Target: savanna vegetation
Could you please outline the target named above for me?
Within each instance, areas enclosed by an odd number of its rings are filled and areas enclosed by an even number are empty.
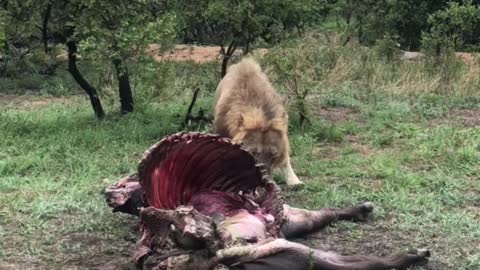
[[[156,0],[114,1],[0,0],[0,269],[133,269],[128,259],[137,236],[125,227],[137,226],[134,219],[110,212],[103,200],[102,190],[117,179],[133,172],[142,152],[164,135],[185,129],[207,131],[210,127],[195,124],[184,127],[183,122],[194,91],[199,90],[193,114],[203,110],[208,118],[211,114],[213,93],[227,66],[243,54],[251,54],[259,59],[277,89],[285,96],[290,116],[290,137],[293,167],[306,186],[294,191],[282,185],[291,204],[303,207],[344,206],[367,200],[377,205],[373,219],[365,224],[340,223],[307,239],[297,239],[310,245],[340,252],[385,255],[417,247],[429,247],[434,255],[427,269],[480,269],[480,61],[477,55],[480,33],[479,1],[348,0],[256,1],[168,1]],[[218,61],[170,61],[151,56],[152,43],[159,49],[159,54],[169,55],[175,43],[218,47]]]

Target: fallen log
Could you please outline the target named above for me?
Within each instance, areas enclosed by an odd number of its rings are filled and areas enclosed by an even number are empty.
[[[257,164],[252,155],[243,149],[241,145],[234,144],[228,139],[216,135],[199,133],[180,133],[165,137],[145,152],[139,164],[137,174],[122,179],[105,191],[107,202],[113,210],[139,216],[142,238],[137,242],[132,258],[141,269],[233,269],[237,270],[272,269],[298,270],[305,269],[362,270],[401,269],[426,263],[431,253],[427,250],[420,250],[395,256],[383,257],[357,255],[345,256],[326,251],[313,249],[286,239],[318,230],[338,220],[365,221],[373,210],[373,204],[368,202],[347,208],[326,208],[314,211],[292,207],[284,203],[280,190],[261,165]]]

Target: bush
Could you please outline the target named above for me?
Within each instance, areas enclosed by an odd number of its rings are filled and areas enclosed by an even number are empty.
[[[5,33],[7,22],[7,15],[5,11],[4,10],[0,10],[0,54],[2,54],[4,53],[6,49],[4,45],[5,45],[6,38]]]
[[[444,52],[449,50],[460,51],[477,51],[480,47],[480,7],[473,4],[470,0],[462,4],[454,2],[449,3],[448,7],[443,10],[438,11],[429,16],[428,22],[430,27],[429,31],[422,34],[422,47],[424,51],[432,55],[439,55]]]
[[[323,81],[329,74],[331,70],[335,67],[338,55],[336,50],[328,46],[320,46],[314,42],[303,40],[294,40],[286,43],[271,50],[268,54],[266,60],[273,73],[274,80],[282,86],[288,98],[289,103],[292,104],[299,116],[299,123],[302,127],[305,123],[310,122],[309,117],[309,107],[307,100],[313,89],[322,85],[315,82]]]
[[[354,31],[357,35],[361,44],[366,45],[375,45],[378,41],[383,39],[384,35],[388,33],[398,35],[398,42],[402,49],[411,50],[416,50],[420,47],[421,32],[428,28],[427,21],[428,15],[441,9],[446,6],[448,0],[426,0],[422,1],[414,0],[395,0],[379,1],[367,0],[361,1],[347,0],[338,1],[335,10],[337,16],[341,15],[349,28]]]
[[[474,61],[467,66],[452,54],[444,55],[440,58],[426,57],[414,61],[392,60],[379,61],[379,55],[395,54],[394,39],[385,39],[385,46],[378,45],[374,50],[361,46],[345,46],[333,45],[312,37],[284,43],[269,50],[264,59],[265,63],[272,70],[269,74],[277,89],[283,92],[288,98],[294,115],[304,114],[308,119],[310,115],[310,107],[315,105],[312,100],[321,100],[323,105],[354,107],[358,106],[357,102],[372,102],[381,101],[387,93],[393,97],[398,96],[407,96],[415,98],[425,94],[432,94],[467,95],[478,96],[480,83],[480,62]]]
[[[377,53],[380,57],[385,58],[386,61],[393,61],[398,59],[397,54],[398,53],[400,44],[398,43],[399,37],[398,35],[393,35],[388,33],[387,32],[382,39],[378,40],[375,49]]]

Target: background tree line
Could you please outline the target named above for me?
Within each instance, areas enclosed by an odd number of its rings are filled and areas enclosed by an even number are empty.
[[[48,76],[53,75],[62,62],[57,59],[61,51],[66,51],[66,66],[73,79],[87,93],[97,118],[103,118],[105,114],[96,87],[85,78],[78,64],[80,60],[86,59],[99,65],[110,65],[115,72],[122,114],[134,111],[133,89],[130,78],[130,73],[142,71],[132,68],[132,63],[140,67],[150,60],[144,52],[149,44],[160,44],[163,50],[176,43],[217,45],[223,57],[220,69],[221,77],[225,74],[229,62],[238,47],[247,53],[257,46],[268,47],[286,39],[304,34],[308,30],[319,32],[332,32],[341,38],[344,46],[356,42],[364,46],[383,44],[403,50],[423,50],[427,53],[437,55],[451,51],[463,51],[474,52],[478,50],[480,35],[480,0],[451,1],[443,0],[299,0],[238,0],[182,1],[160,0],[0,0],[0,77],[17,76],[23,72],[37,72]],[[42,63],[41,68],[32,68],[25,64],[25,58],[33,59]]]

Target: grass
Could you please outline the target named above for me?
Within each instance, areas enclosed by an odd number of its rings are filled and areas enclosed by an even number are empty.
[[[452,95],[430,91],[413,96],[410,90],[391,93],[396,89],[370,85],[367,99],[363,85],[350,74],[350,81],[340,83],[331,91],[321,90],[309,99],[312,115],[322,106],[336,109],[334,118],[312,116],[312,126],[305,128],[297,127],[295,111],[291,111],[290,138],[294,170],[307,183],[303,189],[296,191],[284,190],[288,201],[295,206],[314,208],[329,206],[345,206],[368,200],[377,205],[373,219],[366,223],[340,223],[306,239],[297,239],[313,246],[327,248],[340,252],[385,255],[420,247],[429,247],[434,252],[430,269],[479,269],[480,223],[480,127],[461,124],[461,119],[452,119],[448,112],[453,108],[468,110],[478,109],[478,98],[467,93]],[[191,95],[180,90],[201,87],[204,91],[199,104],[204,108],[210,107],[215,78],[209,79],[211,66],[197,67],[180,63],[171,69],[176,80],[162,82],[164,88],[170,89],[168,101],[152,98],[163,95],[140,84],[136,88],[146,90],[137,94],[137,112],[121,117],[113,112],[102,122],[95,121],[88,103],[83,97],[71,96],[70,84],[59,84],[68,102],[44,104],[32,107],[5,106],[0,109],[0,260],[0,269],[91,269],[109,267],[131,269],[128,258],[137,236],[129,228],[135,224],[135,219],[119,214],[112,214],[104,202],[102,190],[117,179],[134,171],[142,152],[164,135],[177,131]],[[117,103],[107,98],[105,102],[108,112],[116,111]],[[108,97],[108,88],[101,93]]]
[[[93,267],[99,260],[129,255],[124,237],[132,238],[124,224],[127,219],[112,215],[105,205],[102,195],[102,189],[121,175],[133,172],[139,156],[146,147],[162,136],[173,131],[180,119],[168,117],[180,107],[174,107],[148,110],[117,119],[110,119],[99,124],[93,119],[87,103],[82,101],[77,105],[53,105],[29,111],[6,110],[1,112],[2,132],[0,171],[0,203],[3,207],[0,216],[0,224],[4,232],[0,257],[0,261],[22,263],[26,266],[64,266]]]

